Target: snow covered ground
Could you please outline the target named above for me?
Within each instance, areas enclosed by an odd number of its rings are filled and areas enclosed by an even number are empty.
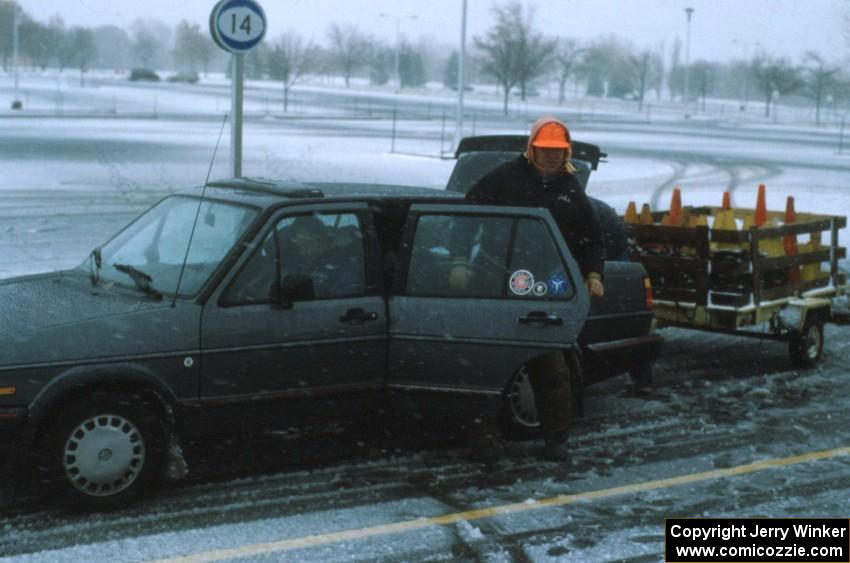
[[[457,446],[409,445],[397,450],[370,436],[351,447],[375,452],[334,458],[305,469],[276,461],[178,485],[123,511],[84,518],[44,506],[26,506],[0,515],[0,561],[139,561],[200,554],[203,560],[298,561],[399,560],[513,561],[662,561],[664,517],[773,516],[846,516],[850,498],[850,460],[841,448],[850,447],[850,432],[841,415],[850,405],[850,328],[828,325],[823,364],[811,371],[789,370],[784,344],[666,328],[664,355],[655,368],[656,390],[650,398],[633,397],[625,377],[589,389],[586,417],[576,421],[569,464],[540,463],[533,443],[513,443],[505,458],[489,466],[471,463]],[[65,84],[64,103],[88,117],[2,115],[0,133],[0,278],[74,266],[142,209],[167,193],[204,183],[220,127],[221,95],[173,85],[121,85],[82,89]],[[834,134],[821,130],[687,121],[647,124],[626,120],[573,123],[574,138],[599,143],[610,156],[591,179],[590,193],[623,210],[630,199],[665,209],[674,186],[682,187],[684,204],[719,204],[723,189],[732,189],[734,205],[753,207],[758,183],[767,184],[769,209],[783,209],[786,195],[795,195],[797,210],[850,216],[850,154],[836,155]],[[326,118],[331,113],[319,105],[293,119],[264,115],[261,95],[245,127],[244,174],[299,180],[378,182],[443,187],[454,162],[440,159],[440,119],[400,121],[395,154],[390,153],[390,122],[385,119]],[[832,456],[726,475],[724,469],[824,450],[838,450]],[[476,132],[525,132],[527,119],[504,120],[494,113],[476,123]],[[270,436],[258,446],[232,445],[228,458],[262,459],[283,445]],[[33,78],[27,106],[51,111],[51,85]],[[109,103],[141,112],[135,119],[90,115]],[[212,170],[212,178],[229,176],[227,131]],[[658,481],[709,471],[707,478],[677,485]],[[420,111],[424,101],[401,96],[395,105]],[[533,509],[503,514],[491,508],[518,504]],[[563,495],[580,495],[571,501],[545,506],[545,501]],[[158,118],[148,115],[152,91],[156,96]],[[462,515],[446,525],[432,519],[451,514]],[[8,95],[8,83],[0,82],[0,97]],[[337,92],[343,107],[354,102]],[[850,245],[847,229],[840,242]]]

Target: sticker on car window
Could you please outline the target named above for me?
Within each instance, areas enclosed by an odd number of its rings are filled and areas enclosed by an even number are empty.
[[[545,296],[548,292],[548,288],[546,283],[542,282],[538,282],[533,285],[532,294],[537,297],[541,297]]]
[[[551,276],[548,280],[547,285],[548,292],[553,295],[562,295],[566,293],[568,288],[568,284],[566,276],[560,273]]]
[[[527,270],[516,270],[511,276],[509,282],[509,286],[512,293],[522,296],[528,294],[532,291],[534,284],[534,278],[531,272]]]

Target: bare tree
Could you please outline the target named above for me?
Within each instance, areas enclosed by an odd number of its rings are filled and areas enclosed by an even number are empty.
[[[533,23],[534,12],[533,8],[529,8],[526,12],[525,18],[523,18],[519,2],[508,6],[516,6],[515,13],[519,16],[515,21],[519,50],[519,83],[521,100],[525,101],[529,85],[538,77],[542,75],[552,60],[557,44],[557,40],[546,38],[540,33],[534,32]]]
[[[765,117],[769,117],[771,101],[775,101],[775,96],[791,93],[799,89],[803,85],[798,68],[794,68],[786,58],[773,58],[766,55],[759,55],[754,60],[752,66],[752,75],[757,86],[764,96],[765,104]]]
[[[177,67],[195,71],[197,65],[202,66],[205,76],[208,71],[209,62],[213,52],[213,45],[208,34],[203,32],[198,24],[182,20],[176,27],[175,44],[171,54]]]
[[[675,100],[676,96],[683,93],[684,74],[683,67],[680,62],[681,50],[681,40],[677,38],[674,43],[671,56],[671,64],[668,79],[668,86],[670,101]]]
[[[361,33],[356,26],[350,26],[342,27],[337,24],[332,24],[327,31],[331,44],[331,55],[333,60],[342,71],[347,89],[350,85],[350,78],[354,71],[368,62],[372,40],[368,35]]]
[[[93,31],[97,52],[97,56],[96,60],[92,62],[92,66],[103,68],[122,69],[132,64],[133,54],[132,47],[132,43],[128,34],[124,29],[113,25],[105,25],[96,27]]]
[[[93,32],[87,28],[75,27],[69,30],[66,46],[70,62],[74,64],[80,71],[80,87],[84,86],[84,75],[87,71],[90,63],[95,57],[97,53]]]
[[[638,111],[642,111],[646,92],[656,79],[656,75],[658,68],[657,55],[646,50],[637,55],[630,55],[629,60],[631,65],[634,81],[634,85],[638,101]]]
[[[836,75],[840,71],[840,67],[827,67],[826,63],[820,55],[811,51],[806,53],[804,60],[807,66],[804,70],[806,79],[805,92],[814,100],[816,108],[816,125],[820,125],[820,114],[823,101],[828,91],[832,89],[836,86]]]
[[[131,24],[133,50],[142,65],[146,67],[152,67],[157,65],[162,54],[166,52],[166,48],[170,44],[171,36],[171,32],[170,28],[161,22],[156,20],[144,19],[146,20],[138,19]]]
[[[579,60],[582,50],[575,39],[559,39],[558,43],[554,56],[556,71],[556,75],[558,82],[558,101],[559,105],[563,104],[565,97],[565,90],[567,81],[572,75]]]
[[[515,86],[520,85],[523,100],[530,82],[542,74],[555,46],[553,41],[534,31],[532,23],[533,11],[523,12],[522,5],[518,2],[512,2],[504,5],[494,5],[493,10],[496,21],[484,37],[475,37],[474,43],[481,53],[481,64],[482,72],[494,78],[502,88],[504,96],[504,115],[508,114],[508,103],[510,92]]]
[[[706,97],[713,87],[716,70],[713,65],[705,61],[697,61],[690,66],[690,75],[694,85],[695,90],[698,96],[702,100],[701,105],[702,111],[705,111],[706,105]]]
[[[293,32],[281,34],[268,57],[268,69],[270,78],[282,81],[284,92],[284,101],[283,110],[285,114],[288,110],[288,102],[289,92],[315,63],[315,49],[311,43],[305,43],[300,36]]]

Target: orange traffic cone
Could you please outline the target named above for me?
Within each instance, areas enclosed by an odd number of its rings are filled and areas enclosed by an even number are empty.
[[[642,225],[653,225],[654,221],[651,210],[649,204],[643,204],[639,218],[639,223]]]
[[[786,256],[796,256],[798,252],[797,238],[796,235],[786,235],[783,239],[783,245]],[[786,208],[784,222],[786,225],[796,223],[796,217],[794,199],[791,195],[787,197]],[[791,283],[796,284],[801,281],[801,273],[799,267],[795,265],[789,268],[789,279]]]
[[[625,212],[624,217],[624,222],[630,224],[639,224],[639,219],[637,214],[636,205],[634,201],[630,201]]]
[[[764,184],[760,184],[758,188],[758,193],[755,214],[753,221],[753,225],[760,228],[767,221],[766,198],[766,188]]]
[[[682,224],[682,215],[681,192],[677,186],[673,191],[669,213],[662,218],[662,225],[680,227]]]

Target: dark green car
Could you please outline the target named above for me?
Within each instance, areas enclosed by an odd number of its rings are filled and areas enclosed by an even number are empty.
[[[547,210],[470,205],[458,194],[421,188],[357,185],[292,185],[258,180],[239,179],[210,183],[202,201],[198,192],[169,196],[136,219],[74,270],[0,281],[0,444],[2,457],[18,482],[32,474],[56,487],[60,495],[80,507],[118,506],[160,478],[179,478],[184,472],[180,442],[224,430],[261,432],[275,428],[296,427],[318,416],[353,418],[378,411],[400,395],[469,404],[477,399],[508,413],[515,379],[529,359],[553,349],[573,351],[590,308],[579,271]],[[459,250],[451,247],[456,229],[475,235],[464,247],[473,274],[469,284],[460,289],[450,281],[451,265]]]

